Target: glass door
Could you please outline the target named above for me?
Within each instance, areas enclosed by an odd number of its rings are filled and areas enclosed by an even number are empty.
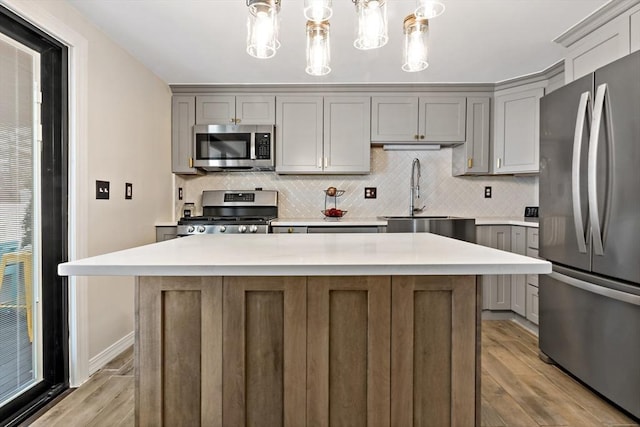
[[[38,212],[37,200],[40,163],[39,138],[40,118],[40,54],[4,35],[0,34],[0,135],[0,406],[42,379],[42,361],[39,301],[40,289],[39,270],[39,221],[34,221],[34,212]]]
[[[66,279],[57,275],[57,265],[67,259],[67,156],[67,86],[67,48],[57,40],[0,5],[0,426],[16,426],[53,399],[68,387],[68,320]]]

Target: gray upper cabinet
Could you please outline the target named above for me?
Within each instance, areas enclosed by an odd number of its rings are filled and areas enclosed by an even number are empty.
[[[276,100],[276,172],[281,173],[322,173],[323,141],[323,96],[278,96]]]
[[[324,172],[331,173],[370,173],[370,131],[371,127],[370,114],[370,97],[365,96],[351,97],[330,96],[324,98]]]
[[[371,141],[382,143],[461,143],[465,141],[466,131],[466,98],[462,96],[425,96],[421,97],[409,96],[376,96],[372,98],[371,119]]]
[[[544,89],[540,86],[530,88],[517,88],[513,90],[509,90],[495,96],[495,108],[493,154],[493,173],[498,174],[529,173],[537,173],[539,169],[539,102],[544,93]]]
[[[347,173],[351,174],[370,173],[370,98],[366,96],[358,97],[336,96],[278,96],[276,102],[277,119],[276,142],[276,172],[281,173],[306,173],[310,174],[331,173]]]
[[[195,96],[173,96],[172,103],[172,172],[178,174],[197,174],[198,172],[193,166],[193,141],[192,130],[195,123]]]
[[[490,122],[490,97],[467,97],[466,120],[466,138],[465,143],[454,147],[452,155],[453,160],[452,167],[453,176],[484,174],[488,174],[489,170]]]
[[[203,95],[196,97],[196,124],[264,124],[273,125],[275,122],[275,97],[271,95]]]

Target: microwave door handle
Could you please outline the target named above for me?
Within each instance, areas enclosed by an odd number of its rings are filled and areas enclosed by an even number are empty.
[[[255,148],[256,144],[256,132],[251,132],[250,135],[250,159],[252,160],[256,160],[256,152]]]
[[[582,149],[583,133],[585,122],[587,115],[591,111],[589,107],[591,100],[590,92],[583,92],[580,98],[574,134],[572,165],[572,198],[574,223],[578,249],[579,253],[587,253],[585,231],[582,215],[582,206],[580,194],[581,183],[580,182],[580,161]]]
[[[602,122],[605,105],[607,90],[607,84],[602,84],[598,86],[594,103],[594,112],[589,141],[588,164],[588,198],[590,221],[592,230],[594,254],[600,256],[604,255],[602,234],[600,224],[600,217],[598,209],[597,184],[597,157],[599,141],[600,127]]]

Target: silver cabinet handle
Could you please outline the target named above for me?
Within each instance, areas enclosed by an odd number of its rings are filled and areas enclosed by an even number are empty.
[[[589,142],[588,163],[588,174],[587,183],[590,221],[592,230],[594,253],[596,255],[604,256],[602,232],[600,225],[600,216],[598,210],[597,183],[597,154],[598,150],[600,129],[607,96],[607,84],[600,84],[597,89],[594,104],[593,122],[591,126]]]
[[[591,101],[591,97],[590,92],[583,92],[580,98],[574,134],[572,168],[572,197],[573,211],[575,230],[579,252],[583,253],[587,253],[584,223],[582,219],[582,213],[580,193],[580,160],[582,148],[583,132],[585,122],[588,112],[590,112],[589,105]]]
[[[318,160],[318,168],[322,168],[322,157],[319,157]]]
[[[324,157],[324,167],[327,168],[328,166],[328,157]]]

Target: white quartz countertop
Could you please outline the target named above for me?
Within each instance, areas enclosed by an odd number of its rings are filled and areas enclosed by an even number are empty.
[[[429,275],[542,274],[552,272],[549,262],[427,233],[353,233],[332,233],[326,234],[198,235],[175,239],[61,264],[57,272],[64,276],[86,275],[107,276],[222,276],[374,275]]]
[[[475,219],[475,225],[512,225],[529,227],[538,228],[539,224],[538,218],[530,218],[526,219],[523,217],[479,217]]]
[[[278,218],[270,222],[272,226],[353,226],[387,226],[387,221],[383,219],[373,217],[371,218],[350,218],[347,216],[335,219],[313,218]]]

